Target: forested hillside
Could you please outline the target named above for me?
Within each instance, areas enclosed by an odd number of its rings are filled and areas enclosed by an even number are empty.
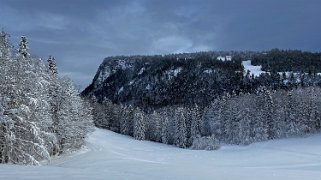
[[[44,64],[42,60],[34,58],[29,54],[28,42],[26,37],[22,35],[17,51],[13,51],[5,33],[0,31],[0,134],[0,163],[21,164],[27,164],[38,165],[41,160],[50,160],[50,156],[59,155],[68,151],[72,151],[78,149],[83,145],[85,136],[93,130],[92,118],[90,105],[82,99],[70,80],[65,78],[59,78],[56,64],[54,57],[49,57],[48,64]]]
[[[313,74],[321,72],[321,53],[304,52],[297,50],[284,50],[274,49],[270,51],[255,54],[251,57],[253,65],[262,65],[262,70],[270,72],[292,72]]]
[[[83,91],[83,96],[90,96],[94,95],[100,102],[105,98],[111,99],[114,103],[120,103],[131,104],[143,108],[163,107],[168,105],[183,104],[208,103],[216,96],[220,94],[225,90],[240,89],[239,83],[242,78],[242,67],[239,62],[229,61],[216,61],[214,55],[205,53],[191,54],[160,56],[144,56],[122,57],[114,57],[106,58],[100,67],[91,85]]]
[[[317,73],[321,72],[321,58],[320,53],[315,53],[296,51],[282,51],[277,49],[265,52],[209,52],[178,54],[159,56],[128,56],[110,57],[106,58],[100,66],[92,82],[82,93],[83,96],[91,97],[95,96],[100,103],[106,98],[117,104],[124,104],[131,105],[147,110],[168,106],[179,105],[190,106],[196,104],[203,106],[209,105],[215,98],[219,97],[225,93],[235,94],[244,93],[254,93],[261,85],[273,90],[282,89],[290,89],[299,85],[304,87],[319,84],[321,79]],[[262,65],[262,69],[266,72],[258,77],[251,76],[251,72],[246,72],[242,64],[242,60],[252,59],[253,65]],[[229,61],[216,60],[220,56],[226,56],[231,55],[233,60]]]
[[[100,67],[91,85],[84,90],[82,94],[92,99],[94,108],[94,121],[96,126],[109,129],[123,134],[130,135],[140,140],[150,140],[167,144],[173,144],[181,148],[206,149],[210,150],[218,148],[220,144],[240,144],[245,145],[255,142],[320,132],[320,121],[321,103],[319,65],[320,53],[293,51],[272,50],[265,52],[209,52],[160,56],[123,56],[106,58]],[[244,69],[242,60],[253,59],[254,65],[262,65],[262,74],[256,75]],[[220,58],[228,55],[233,55],[231,60]]]

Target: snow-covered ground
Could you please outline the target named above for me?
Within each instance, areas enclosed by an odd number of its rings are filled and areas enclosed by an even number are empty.
[[[106,130],[98,129],[87,139],[87,148],[71,156],[61,157],[52,161],[48,166],[26,166],[0,165],[0,180],[23,179],[42,180],[51,179],[55,180],[70,179],[159,179],[216,179],[221,180],[225,179],[264,180],[271,180],[275,179],[286,180],[320,180],[321,176],[321,134],[311,136],[304,138],[293,138],[257,143],[247,146],[223,146],[220,150],[214,151],[202,151],[181,149],[171,146],[145,141],[138,141],[126,136],[120,135]]]
[[[255,66],[251,64],[251,60],[245,60],[247,61],[242,61],[242,65],[244,66],[245,72],[246,73],[249,69],[251,76],[252,74],[256,77],[260,76],[260,74],[265,73],[267,72],[261,70],[262,66]]]

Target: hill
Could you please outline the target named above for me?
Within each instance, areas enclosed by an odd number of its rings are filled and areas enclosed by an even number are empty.
[[[306,75],[311,76],[321,72],[321,59],[320,53],[305,52],[297,51],[286,51],[275,49],[274,50],[263,52],[208,52],[147,56],[125,56],[107,57],[100,66],[92,82],[82,93],[83,96],[91,97],[95,96],[100,103],[106,98],[117,104],[128,104],[145,109],[152,109],[166,106],[179,105],[190,106],[196,104],[202,106],[206,106],[216,98],[227,92],[236,94],[250,92],[255,92],[258,87],[263,86],[273,89],[286,89],[295,86],[299,83],[312,83],[317,84],[320,80],[317,78],[312,79]],[[262,68],[267,74],[252,76],[246,72],[241,61],[252,59],[252,64]],[[296,77],[289,75],[289,70],[295,73]],[[287,70],[287,75],[281,74]]]

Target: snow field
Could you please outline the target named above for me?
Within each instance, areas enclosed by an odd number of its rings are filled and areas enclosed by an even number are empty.
[[[99,129],[92,133],[87,140],[87,148],[71,155],[66,155],[55,159],[46,166],[28,166],[0,165],[0,179],[30,179],[35,180],[56,179],[224,179],[269,180],[273,179],[288,180],[319,180],[321,176],[321,134],[303,138],[293,138],[277,140],[252,144],[248,146],[225,145],[216,151],[205,151],[182,149],[158,143],[146,141],[138,141],[128,136],[120,135],[110,131]]]
[[[244,66],[245,74],[249,69],[251,76],[252,74],[256,77],[260,76],[260,74],[265,73],[267,72],[261,70],[262,66],[254,66],[251,64],[251,60],[245,60],[247,61],[242,61],[242,65]]]

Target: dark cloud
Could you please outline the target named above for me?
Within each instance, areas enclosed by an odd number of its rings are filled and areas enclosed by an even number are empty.
[[[189,52],[207,50],[260,50],[273,48],[298,49],[320,51],[321,43],[321,28],[319,10],[321,4],[319,0],[269,0],[204,0],[200,1],[192,0],[101,0],[56,0],[52,1],[38,0],[2,0],[0,8],[0,25],[12,35],[12,40],[15,45],[22,34],[29,36],[32,53],[45,58],[50,54],[56,56],[61,74],[68,75],[83,87],[89,84],[103,58],[112,55],[149,54],[159,54],[179,52]]]

